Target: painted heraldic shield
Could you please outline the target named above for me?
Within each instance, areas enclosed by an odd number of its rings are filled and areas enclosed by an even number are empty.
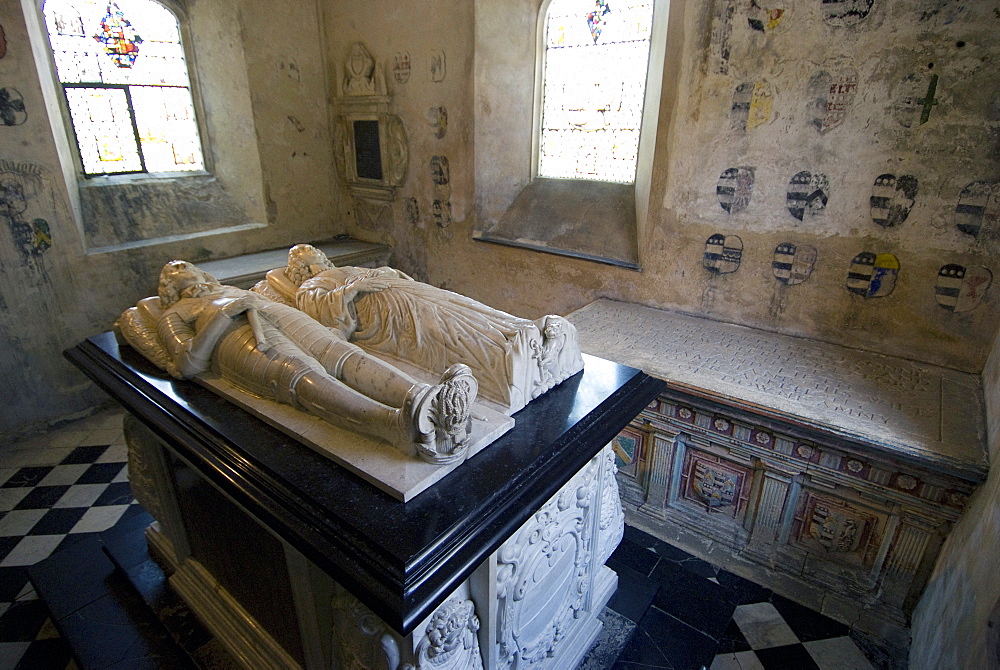
[[[802,170],[793,176],[786,190],[786,201],[788,209],[794,218],[802,221],[806,215],[816,215],[824,209],[829,199],[829,181],[826,175]]]
[[[735,272],[740,266],[743,247],[742,239],[737,236],[731,235],[714,234],[707,240],[704,255],[704,266],[709,270],[718,274],[725,274]]]
[[[867,251],[859,254],[852,260],[847,277],[846,286],[849,290],[866,298],[883,297],[888,296],[893,290],[900,267],[898,261],[893,254],[875,254]]]
[[[817,251],[814,247],[807,245],[797,245],[790,243],[781,243],[775,249],[772,265],[773,273],[778,280],[787,285],[795,285],[804,282],[810,275],[813,270],[817,256]]]
[[[874,183],[870,201],[871,215],[874,222],[883,227],[893,227],[905,221],[914,204],[918,188],[917,178],[909,175],[898,176],[887,173],[878,176]]]
[[[997,190],[997,185],[986,181],[977,181],[969,184],[961,191],[956,209],[955,222],[956,226],[961,232],[978,237],[983,228],[991,229],[1000,215],[996,196]]]
[[[935,288],[936,300],[946,310],[958,313],[971,311],[981,303],[987,290],[992,282],[992,274],[986,267],[966,267],[959,264],[947,264],[940,268]]]
[[[727,169],[721,174],[717,184],[717,196],[721,206],[726,212],[733,214],[743,211],[748,207],[751,199],[754,181],[754,167],[733,167]]]

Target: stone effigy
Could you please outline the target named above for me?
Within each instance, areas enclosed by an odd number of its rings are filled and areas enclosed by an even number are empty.
[[[321,251],[309,245],[297,245],[290,250],[288,266],[272,270],[252,290],[303,311],[368,352],[409,364],[432,374],[456,364],[468,365],[479,384],[480,395],[500,405],[508,415],[584,368],[574,326],[561,317],[550,315],[534,321],[510,315],[467,297],[417,281],[394,268],[335,267]]]
[[[445,369],[437,385],[421,383],[405,372],[373,356],[300,311],[250,291],[220,284],[213,276],[182,260],[167,263],[159,277],[159,297],[146,298],[124,312],[116,323],[116,334],[158,366],[176,377],[185,379],[211,372],[245,392],[305,410],[337,426],[377,437],[430,463],[443,464],[461,459],[466,453],[471,408],[477,393],[477,382],[467,367],[458,364]]]
[[[275,269],[251,291],[221,284],[214,276],[185,261],[167,262],[160,274],[158,296],[143,299],[123,313],[114,326],[117,336],[159,367],[179,379],[195,379],[309,444],[405,499],[444,476],[393,464],[383,456],[368,457],[364,441],[317,434],[314,428],[300,423],[294,408],[323,419],[312,421],[389,442],[406,458],[419,458],[432,466],[455,466],[514,425],[510,413],[584,367],[572,324],[552,315],[534,322],[507,314],[455,293],[421,283],[392,268],[335,268],[322,252],[308,245],[299,245],[290,250],[288,267]],[[479,404],[482,394],[492,402]]]

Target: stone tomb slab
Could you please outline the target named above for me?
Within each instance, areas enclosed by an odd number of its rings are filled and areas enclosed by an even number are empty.
[[[408,456],[384,441],[335,426],[318,417],[298,410],[288,405],[246,394],[221,378],[204,375],[195,380],[298,441],[339,464],[402,502],[408,502],[444,477],[511,429],[515,423],[514,419],[480,402],[473,403],[471,443],[464,458],[454,463],[438,466],[427,463],[415,456]]]
[[[984,401],[979,376],[903,359],[602,298],[568,316],[578,330],[581,351],[629,365],[668,382],[668,388],[838,435],[960,475],[975,471],[986,472]]]

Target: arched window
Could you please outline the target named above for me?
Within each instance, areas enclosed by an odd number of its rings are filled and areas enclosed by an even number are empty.
[[[583,179],[633,184],[635,178],[649,57],[654,0],[551,0],[545,15],[541,126],[539,134],[537,175],[541,177]]]
[[[57,72],[65,97],[85,176],[139,173],[162,173],[204,170],[203,156],[178,21],[173,12],[153,0],[46,0],[43,11]]]

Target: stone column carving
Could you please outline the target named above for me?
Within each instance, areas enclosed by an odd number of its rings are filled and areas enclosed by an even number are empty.
[[[139,502],[157,522],[159,529],[151,527],[146,534],[151,547],[159,558],[167,562],[170,570],[176,569],[184,559],[190,555],[189,545],[166,461],[166,453],[155,435],[131,414],[126,414],[123,421],[123,431],[128,449],[127,461],[131,491]]]

